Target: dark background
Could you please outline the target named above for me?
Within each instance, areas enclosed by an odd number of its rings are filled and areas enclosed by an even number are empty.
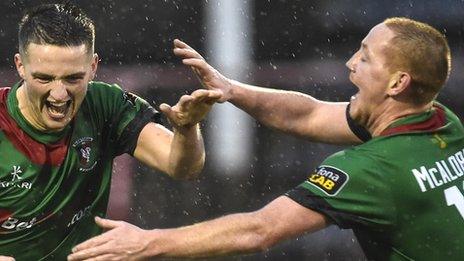
[[[360,42],[373,26],[392,16],[405,16],[429,23],[444,33],[448,38],[454,59],[451,78],[438,99],[462,117],[464,110],[462,99],[464,28],[464,1],[454,0],[412,1],[363,1],[359,0],[341,1],[276,0],[251,1],[252,27],[252,64],[246,77],[248,83],[283,89],[297,90],[325,100],[336,101],[347,101],[355,89],[349,82],[344,64],[358,47]],[[145,228],[180,226],[234,212],[256,210],[304,180],[309,172],[326,157],[342,147],[313,143],[284,135],[255,123],[255,135],[252,141],[254,156],[249,166],[235,175],[225,175],[208,162],[200,180],[191,182],[173,181],[161,174],[125,158],[118,160],[115,173],[116,186],[112,193],[110,216],[123,219]],[[97,77],[108,82],[115,82],[158,104],[162,102],[174,104],[181,95],[200,87],[189,70],[183,67],[172,54],[172,39],[177,38],[183,39],[209,59],[211,52],[206,46],[205,1],[136,0],[104,1],[76,1],[96,23],[96,51],[102,59]],[[285,242],[266,252],[253,255],[217,259],[222,260],[356,260],[364,259],[350,230],[340,230],[333,226],[318,233]],[[17,49],[17,24],[24,8],[45,1],[1,1],[0,6],[0,85],[11,86],[18,78],[14,70],[12,58]],[[208,138],[208,128],[204,128],[207,151],[211,144]],[[206,126],[211,122],[207,119],[202,125]]]

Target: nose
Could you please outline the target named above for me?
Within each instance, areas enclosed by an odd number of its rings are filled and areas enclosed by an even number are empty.
[[[54,100],[52,101],[60,102],[64,102],[69,100],[69,94],[66,86],[61,80],[57,80],[54,85],[50,91],[50,97]]]
[[[356,52],[346,63],[347,64],[345,64],[348,69],[352,72],[355,72],[356,71],[356,67],[358,54],[360,52]]]

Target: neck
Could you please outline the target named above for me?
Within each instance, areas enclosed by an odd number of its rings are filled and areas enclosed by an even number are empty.
[[[20,86],[19,86],[16,93],[16,97],[18,101],[18,109],[25,119],[31,126],[40,131],[46,131],[46,128],[39,124],[38,125],[38,121],[30,110],[32,108],[32,104],[30,104],[28,98],[27,98],[24,85],[26,83],[22,82],[24,83]]]
[[[378,106],[374,113],[371,114],[367,123],[366,127],[373,137],[379,136],[382,132],[390,126],[396,120],[407,116],[421,113],[431,109],[433,102],[425,104],[417,105],[413,105],[409,103],[404,103],[396,101],[392,101],[394,102],[387,103],[382,106]]]

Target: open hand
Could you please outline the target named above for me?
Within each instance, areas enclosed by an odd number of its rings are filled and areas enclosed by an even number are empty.
[[[147,231],[139,228],[126,222],[120,221],[115,221],[96,217],[95,220],[97,225],[108,231],[98,236],[92,238],[76,246],[72,250],[72,254],[68,255],[68,260],[143,260],[147,258],[144,254],[144,252],[147,248],[146,235]]]
[[[204,87],[209,90],[217,90],[222,94],[218,101],[221,103],[229,100],[231,96],[231,87],[232,85],[229,79],[225,77],[221,74],[214,68],[206,62],[204,58],[195,50],[191,47],[185,43],[175,38],[174,43],[174,47],[173,51],[176,56],[182,59],[183,64],[190,66],[197,76]]]
[[[222,96],[221,92],[216,90],[208,90],[200,89],[195,91],[189,95],[183,95],[179,100],[176,105],[172,107],[164,103],[160,105],[160,109],[166,116],[170,121],[173,127],[189,127],[194,125],[204,119],[211,108]]]

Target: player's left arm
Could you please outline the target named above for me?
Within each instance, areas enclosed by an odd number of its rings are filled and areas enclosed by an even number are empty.
[[[177,179],[190,178],[194,178],[203,168],[205,157],[204,144],[199,126],[199,122],[206,116],[215,102],[220,98],[220,94],[215,91],[203,90],[196,90],[190,95],[185,95],[180,98],[177,104],[172,107],[166,104],[161,104],[160,109],[167,117],[173,127],[173,131],[171,132],[160,124],[150,123],[145,126],[140,133],[134,153],[134,157],[151,167],[160,170]]]
[[[306,232],[312,232],[328,226],[328,221],[324,215],[302,206],[286,196],[281,196],[259,210],[253,212],[232,214],[215,219],[180,228],[144,230],[125,222],[96,218],[97,225],[109,231],[84,242],[73,248],[73,252],[67,260],[137,260],[150,257],[162,257],[193,258],[217,256],[238,253],[244,253],[260,251],[264,250],[279,242]]]

